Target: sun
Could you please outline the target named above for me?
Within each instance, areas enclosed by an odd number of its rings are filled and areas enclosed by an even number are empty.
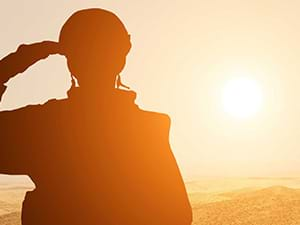
[[[223,92],[223,102],[224,110],[232,116],[236,118],[244,119],[252,116],[260,110],[262,103],[262,93],[260,88],[256,81],[246,78],[237,78],[229,81],[225,86]]]

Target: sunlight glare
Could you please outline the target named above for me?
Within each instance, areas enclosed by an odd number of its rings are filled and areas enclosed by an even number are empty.
[[[223,94],[223,102],[224,110],[231,115],[236,118],[240,118],[242,119],[247,118],[253,115],[261,108],[262,100],[262,93],[257,83],[253,80],[246,78],[240,78],[234,79],[229,81],[225,86]]]

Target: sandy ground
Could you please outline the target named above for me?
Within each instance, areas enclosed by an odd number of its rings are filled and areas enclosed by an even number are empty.
[[[201,178],[201,179],[186,182],[187,189],[193,209],[194,220],[193,225],[300,225],[300,178]],[[13,179],[8,181],[0,176],[0,225],[20,225],[20,214],[22,201],[26,190],[34,188],[32,184],[25,179]]]
[[[193,225],[300,225],[300,178],[208,178],[195,181],[187,182],[186,184],[193,210],[194,220]]]

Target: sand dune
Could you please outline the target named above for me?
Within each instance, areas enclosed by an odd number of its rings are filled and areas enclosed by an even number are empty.
[[[279,186],[275,186],[259,190],[247,192],[243,191],[232,192],[220,194],[223,197],[228,199],[223,201],[204,203],[193,203],[194,221],[194,225],[270,225],[300,225],[300,189],[293,189]]]
[[[20,212],[14,212],[10,213],[0,216],[0,224],[3,225],[21,225],[21,216]]]
[[[193,209],[194,219],[193,225],[300,225],[300,179],[296,178],[214,178],[212,179],[204,179],[186,183]],[[16,183],[12,185],[5,184],[0,182],[0,225],[20,225],[21,209],[21,204],[26,190],[32,189],[32,185],[27,187]]]

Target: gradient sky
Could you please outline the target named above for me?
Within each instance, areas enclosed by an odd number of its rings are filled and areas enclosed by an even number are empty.
[[[138,93],[137,104],[144,109],[168,113],[172,120],[170,142],[184,177],[188,179],[203,176],[300,176],[300,170],[300,44],[300,2],[295,0],[253,0],[249,1],[231,0],[187,0],[183,1],[169,0],[160,1],[130,0],[126,1],[66,0],[39,1],[27,0],[1,0],[0,5],[0,25],[1,29],[0,58],[13,51],[22,43],[30,43],[45,40],[57,40],[61,26],[72,13],[80,9],[94,7],[104,8],[115,12],[125,24],[131,36],[133,47],[128,57],[127,66],[122,73],[123,81]],[[53,56],[35,65],[23,74],[8,81],[9,88],[2,103],[2,109],[11,109],[31,104],[43,103],[51,98],[64,98],[70,85],[69,73],[65,64],[65,58],[58,56]],[[263,107],[254,117],[244,120],[235,119],[226,114],[222,107],[222,91],[226,82],[236,77],[247,77],[255,80],[262,87],[263,97]]]

